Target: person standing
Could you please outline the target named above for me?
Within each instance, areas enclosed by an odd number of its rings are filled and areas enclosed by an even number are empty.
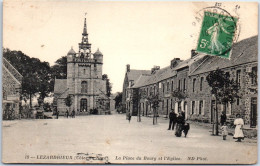
[[[223,111],[220,118],[221,124],[222,127],[226,121],[227,118],[225,112]]]
[[[171,130],[171,127],[173,131],[174,129],[174,127],[176,123],[176,114],[173,109],[172,110],[169,115],[169,126],[168,130]]]
[[[176,137],[181,137],[182,132],[184,123],[183,118],[181,113],[180,112],[177,118],[177,122],[176,131],[175,133]]]
[[[72,114],[72,118],[75,118],[75,110],[73,108]]]
[[[241,139],[244,139],[243,128],[244,122],[239,113],[238,115],[237,113],[236,118],[234,122],[234,125],[236,125],[235,129],[235,133],[233,137],[233,138],[238,140],[235,142],[241,142]]]
[[[58,120],[59,117],[59,113],[58,109],[56,115]]]
[[[223,140],[226,140],[226,138],[228,134],[226,123],[225,121],[221,128],[222,132]]]
[[[129,111],[129,115],[128,118],[130,124],[131,118],[131,113]]]
[[[66,109],[66,113],[67,119],[69,117],[69,113],[68,109]]]

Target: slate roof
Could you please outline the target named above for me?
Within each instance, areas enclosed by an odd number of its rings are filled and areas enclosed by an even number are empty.
[[[137,88],[144,85],[151,76],[147,75],[140,75],[140,76],[136,81],[136,83],[131,87],[133,88]]]
[[[150,75],[151,71],[149,70],[137,70],[131,69],[130,72],[127,72],[128,80],[131,81],[129,80],[136,81],[140,76],[141,75],[143,74]]]
[[[60,94],[64,92],[67,88],[67,79],[55,79],[54,92],[55,93]]]
[[[258,36],[253,36],[253,37],[245,39],[239,42],[234,44],[233,47],[230,60],[214,56],[208,56],[208,59],[189,75],[195,75],[215,70],[218,68],[225,68],[229,67],[243,64],[251,62],[257,62],[258,50]]]
[[[150,75],[140,74],[141,72],[137,74],[137,71],[135,77],[138,76],[133,87],[133,88],[137,88],[157,83],[163,80],[167,79],[176,75],[178,70],[191,66],[195,62],[198,60],[203,58],[203,63],[199,64],[197,68],[194,69],[194,71],[190,71],[190,75],[194,75],[207,72],[214,70],[216,70],[217,67],[222,68],[238,65],[250,62],[257,62],[257,49],[258,51],[257,44],[258,36],[256,36],[246,39],[234,44],[232,51],[231,58],[230,60],[214,56],[211,56],[203,54],[198,54],[196,57],[190,58],[186,60],[181,62],[176,66],[174,68],[170,68],[170,66],[168,66],[159,70],[157,70],[154,74]],[[151,71],[146,71],[149,72]]]

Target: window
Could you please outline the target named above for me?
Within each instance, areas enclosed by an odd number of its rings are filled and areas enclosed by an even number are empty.
[[[199,114],[202,114],[203,105],[203,101],[199,101]]]
[[[183,111],[184,110],[185,111],[187,106],[187,102],[185,100],[184,105]]]
[[[240,105],[240,101],[238,97],[237,100],[237,105]]]
[[[162,83],[162,90],[164,94],[164,83]]]
[[[167,91],[169,91],[169,82],[167,82]]]
[[[81,93],[87,93],[87,88],[88,90],[87,83],[86,81],[82,81],[81,86]]]
[[[184,77],[183,84],[183,91],[187,90],[186,89],[186,79]]]
[[[156,94],[156,86],[154,84],[154,94]]]
[[[153,92],[152,87],[150,87],[150,93],[152,96]]]
[[[181,80],[179,80],[178,85],[178,89],[180,92],[181,88]]]
[[[173,108],[173,99],[171,99],[171,111]]]
[[[225,73],[226,77],[230,78],[228,77],[230,77],[230,73],[228,72]]]
[[[173,92],[173,80],[171,83],[171,89]]]
[[[86,73],[86,69],[83,69],[84,76]]]
[[[238,85],[239,86],[240,86],[241,80],[241,70],[237,70],[236,77],[236,81]]]
[[[194,78],[193,81],[193,92],[195,92],[195,90],[196,78]]]
[[[181,112],[181,102],[178,102],[178,112]]]
[[[257,85],[257,66],[252,68],[251,79],[251,84],[253,85]]]
[[[195,108],[195,101],[192,101],[192,108],[191,113],[194,114]]]
[[[202,91],[203,85],[204,77],[201,77],[200,84],[200,91]]]

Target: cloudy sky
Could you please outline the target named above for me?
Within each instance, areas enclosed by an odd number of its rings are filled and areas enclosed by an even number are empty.
[[[89,35],[89,41],[92,45],[92,52],[95,52],[98,47],[104,56],[103,73],[108,75],[113,85],[112,92],[122,91],[122,86],[125,72],[126,64],[130,64],[132,69],[144,69],[149,70],[155,65],[165,67],[170,64],[170,60],[177,57],[182,59],[186,59],[190,57],[190,50],[196,48],[200,27],[195,18],[198,11],[205,7],[214,6],[214,2],[193,3],[191,2],[175,2],[169,1],[161,2],[155,1],[147,2],[133,2],[85,1],[18,1],[10,0],[3,3],[3,46],[12,50],[20,50],[31,57],[36,57],[53,65],[58,58],[67,54],[72,46],[78,52],[78,44],[81,40],[85,13],[87,12],[87,28]],[[223,2],[221,7],[225,9],[233,16],[239,17],[241,30],[239,40],[258,34],[257,30],[258,18],[257,3],[249,3],[237,2],[225,3]],[[239,5],[239,9],[235,10],[237,5]],[[191,23],[196,22],[196,24]]]

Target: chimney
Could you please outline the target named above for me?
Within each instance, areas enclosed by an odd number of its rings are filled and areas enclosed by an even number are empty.
[[[153,74],[158,70],[160,69],[160,66],[154,66],[151,70],[151,74]]]
[[[180,58],[175,58],[172,60],[171,61],[170,67],[173,68],[178,65],[179,62],[181,61]]]
[[[126,72],[130,72],[130,64],[127,64],[126,67]]]
[[[197,54],[196,50],[192,49],[191,52],[191,58],[195,57],[198,53]]]

